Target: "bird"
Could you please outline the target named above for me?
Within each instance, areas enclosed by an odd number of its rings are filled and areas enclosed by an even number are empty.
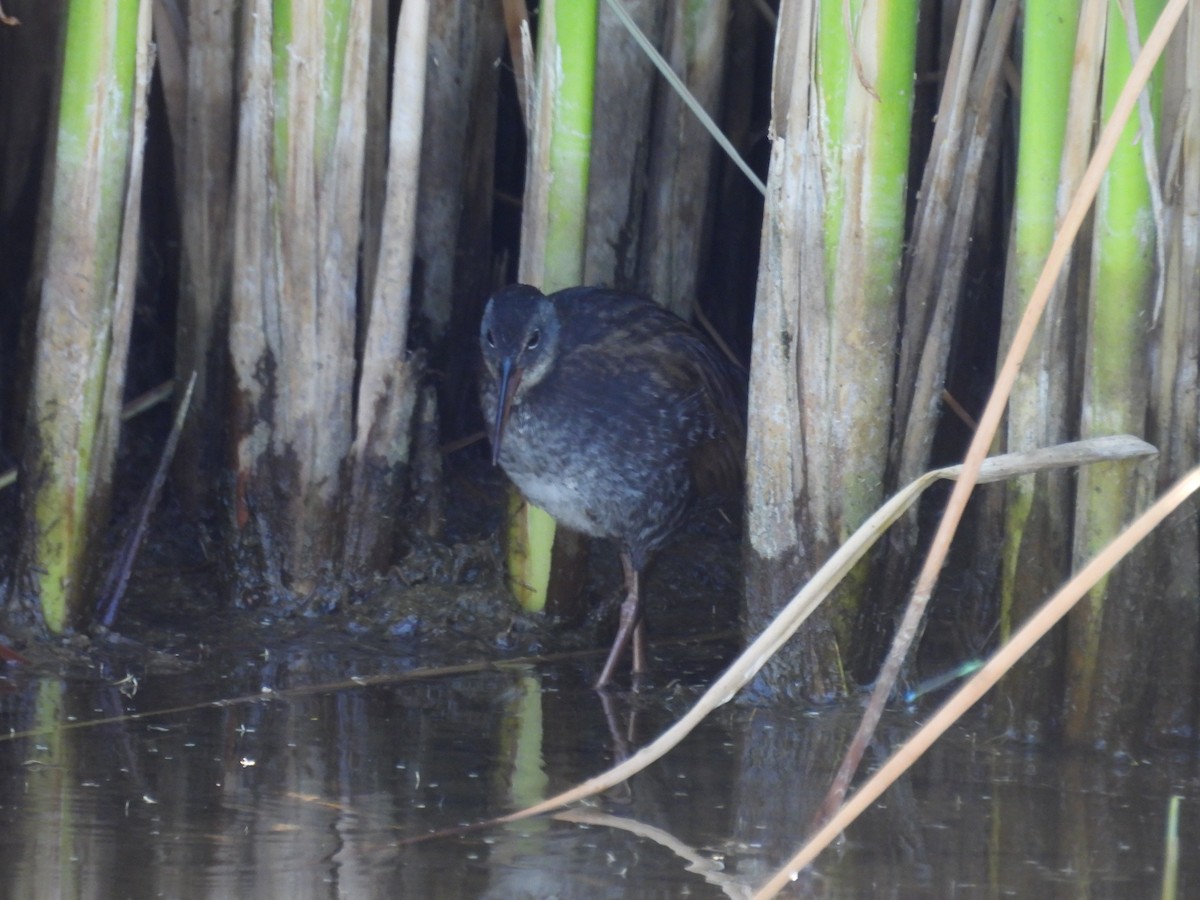
[[[491,456],[526,498],[566,527],[585,534],[618,542],[627,594],[621,605],[618,630],[595,687],[606,688],[631,641],[634,677],[647,669],[641,599],[641,577],[650,558],[672,538],[699,497],[735,493],[741,484],[745,443],[745,374],[686,322],[648,298],[616,289],[588,286],[571,287],[547,295],[529,284],[512,284],[490,296],[480,323],[481,372],[480,398],[491,441]]]

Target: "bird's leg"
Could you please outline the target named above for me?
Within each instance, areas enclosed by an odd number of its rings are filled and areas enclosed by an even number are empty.
[[[640,614],[634,628],[632,644],[631,679],[632,688],[636,693],[642,690],[646,676],[649,670],[646,643],[644,622]]]
[[[634,646],[633,659],[633,671],[637,673],[643,671],[645,666],[645,656],[644,635],[640,620],[639,595],[639,575],[626,551],[622,550],[621,555],[625,576],[627,595],[621,606],[618,630],[613,642],[609,655],[595,686],[599,689],[607,686],[619,661],[632,637]]]
[[[624,551],[621,556],[627,586],[634,601],[634,627],[632,639],[632,656],[631,671],[636,676],[648,671],[648,661],[644,620],[640,604],[640,573],[634,567],[631,559]]]
[[[644,622],[640,614],[635,626],[633,636],[632,671],[635,675],[644,673],[648,671],[648,662]]]
[[[631,709],[627,728],[622,728],[615,706],[616,700],[609,692],[600,690],[598,696],[610,734],[613,747],[616,764],[625,762],[631,754],[630,746],[633,740],[636,711]],[[628,804],[633,798],[628,781],[624,781],[605,792],[608,800]]]

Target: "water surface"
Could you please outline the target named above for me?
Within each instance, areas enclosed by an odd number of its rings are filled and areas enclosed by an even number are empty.
[[[216,651],[199,634],[177,633],[171,646],[127,681],[121,654],[50,676],[9,667],[0,678],[0,876],[6,897],[580,898],[745,896],[797,848],[854,721],[855,710],[786,711],[727,706],[670,755],[622,788],[559,816],[423,839],[436,832],[511,811],[594,774],[648,741],[679,717],[733,650],[720,640],[655,648],[658,673],[647,691],[599,695],[589,687],[604,653],[584,654],[536,664],[480,665],[446,673],[431,666],[472,661],[465,649],[455,660],[432,658],[410,640],[356,637],[324,628],[270,639],[271,627],[243,623],[238,640]],[[1200,896],[1200,766],[1195,755],[1165,753],[1114,762],[1109,756],[1014,747],[979,721],[958,728],[823,855],[793,893],[832,897],[1125,897],[1159,894],[1168,798],[1182,794],[1180,897]],[[912,714],[899,711],[885,719],[881,742],[899,741],[913,729]]]

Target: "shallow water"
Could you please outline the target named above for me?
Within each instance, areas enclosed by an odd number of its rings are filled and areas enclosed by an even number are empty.
[[[514,810],[606,768],[616,757],[646,743],[679,717],[732,650],[719,641],[655,648],[658,675],[646,692],[603,697],[589,688],[603,654],[441,673],[411,642],[331,636],[324,631],[271,644],[247,626],[238,648],[211,652],[199,636],[181,635],[169,654],[187,664],[149,666],[134,685],[113,661],[66,677],[38,677],[12,666],[0,676],[0,894],[10,897],[381,897],[744,897],[796,849],[854,721],[853,710],[780,712],[727,706],[671,754],[624,787],[561,816],[413,841],[427,834]],[[1200,895],[1200,763],[1193,753],[1115,763],[1110,757],[1013,747],[978,722],[956,730],[829,849],[793,893],[833,897],[1149,896],[1160,891],[1167,798],[1182,794],[1180,897]],[[898,741],[913,728],[907,713],[886,717],[881,741]]]

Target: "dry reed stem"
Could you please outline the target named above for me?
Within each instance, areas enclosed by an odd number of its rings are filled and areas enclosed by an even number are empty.
[[[555,55],[549,52],[535,57],[528,35],[528,20],[522,22],[521,52],[528,70],[535,72],[532,79],[527,78],[528,89],[521,103],[525,111],[528,143],[527,154],[527,173],[534,176],[526,178],[522,210],[518,280],[526,284],[543,285],[550,200],[550,179],[543,174],[549,171],[555,97],[559,89],[559,61],[551,58]],[[540,46],[557,47],[552,6],[547,4],[542,8]]]
[[[223,357],[216,347],[223,314],[228,308],[232,271],[232,221],[234,149],[237,124],[235,75],[236,17],[214,0],[197,0],[189,4],[187,25],[185,127],[177,139],[182,149],[183,167],[176,173],[180,210],[181,248],[180,296],[177,307],[175,371],[198,373],[196,405],[200,414],[186,428],[188,435],[181,448],[188,477],[180,479],[183,491],[196,503],[199,490],[201,448],[214,446],[219,438],[199,426],[209,405],[217,406],[217,386],[224,376],[219,371],[209,372],[209,362]]]
[[[807,865],[929,749],[937,739],[966,713],[1039,640],[1072,609],[1081,598],[1163,520],[1200,487],[1200,466],[1188,473],[1096,556],[1034,614],[992,658],[939,708],[935,715],[892,755],[809,841],[796,855],[754,894],[755,899],[772,897],[792,880],[794,874]]]
[[[415,400],[415,385],[406,377],[408,368],[405,364],[420,165],[426,70],[425,45],[429,22],[429,2],[424,0],[404,4],[397,25],[397,50],[393,77],[388,159],[380,254],[375,280],[370,289],[352,456],[359,467],[370,454],[394,464],[408,460],[407,425]]]
[[[993,440],[1021,364],[1072,243],[1097,192],[1103,174],[1135,104],[1186,5],[1186,0],[1170,0],[1154,27],[1105,126],[1073,202],[1067,212],[1021,320],[963,464],[963,474],[954,487],[909,604],[874,689],[860,727],[832,784],[829,798],[842,798],[880,719],[885,703],[895,686],[902,665],[916,637],[927,604],[987,452]]]
[[[384,567],[393,544],[395,521],[388,513],[395,508],[403,488],[402,469],[410,457],[410,426],[416,402],[419,365],[408,359],[407,346],[425,102],[430,3],[426,0],[412,0],[402,6],[396,28],[396,49],[391,94],[392,98],[378,259],[373,283],[366,287],[365,328],[353,433],[349,451],[352,468],[346,512],[342,562],[350,569]],[[363,17],[352,30],[356,42],[347,47],[348,60],[352,53],[365,57],[369,26],[366,4],[355,6],[355,13]],[[365,65],[355,67],[356,110],[365,109],[367,71]]]
[[[116,456],[123,421],[122,406],[139,267],[141,209],[149,87],[155,64],[155,50],[151,40],[151,12],[149,3],[143,1],[139,8],[136,44],[136,57],[132,103],[130,155],[118,254],[112,318],[108,325],[111,342],[108,353],[100,419],[96,437],[96,460],[109,471],[102,479],[111,481],[111,467]]]
[[[98,620],[106,627],[111,627],[121,604],[139,551],[143,543],[150,516],[157,507],[170,464],[174,457],[193,396],[197,375],[192,372],[175,414],[172,426],[149,485],[136,508],[133,527],[122,541],[97,590],[96,612]]]
[[[589,163],[589,187],[586,199],[586,242],[581,284],[631,285],[679,313],[676,298],[684,298],[683,316],[688,315],[691,299],[685,280],[678,283],[679,291],[661,291],[646,274],[647,266],[663,263],[647,250],[657,190],[664,176],[655,170],[673,165],[676,156],[670,143],[663,145],[663,133],[672,134],[670,110],[679,102],[662,90],[650,60],[612,8],[598,2],[592,138]],[[629,14],[649,33],[654,45],[666,45],[671,39],[670,17],[659,0],[629,0]],[[694,232],[689,218],[670,224],[686,235]],[[706,165],[712,153],[691,153],[694,162]],[[695,178],[683,190],[684,200],[697,188]]]
[[[276,324],[262,314],[262,298],[275,295],[280,290],[274,257],[271,218],[265,199],[272,194],[268,173],[273,169],[269,122],[274,108],[271,45],[271,5],[265,0],[250,0],[241,17],[241,30],[242,76],[239,82],[233,196],[229,209],[232,232],[229,331],[228,343],[233,386],[240,387],[233,404],[233,429],[243,431],[233,439],[233,467],[237,478],[244,478],[267,449],[268,429],[258,421],[258,410],[266,397],[266,387],[253,377],[259,360],[264,357],[267,344],[263,323]],[[249,504],[240,495],[235,502],[234,518],[238,529],[249,523]],[[208,348],[196,345],[192,352],[202,355]],[[209,259],[198,259],[201,266]]]
[[[904,287],[907,325],[902,339],[900,372],[896,380],[897,447],[892,449],[896,482],[907,483],[928,465],[954,324],[956,299],[960,294],[980,188],[981,162],[993,140],[1002,70],[1018,4],[1012,0],[996,5],[984,30],[985,4],[976,2],[961,11],[933,141],[914,224],[909,274]]]
[[[671,87],[732,161],[761,194],[766,195],[766,186],[740,154],[682,80],[674,71],[668,62],[644,34],[619,0],[606,0],[607,4]]]
[[[545,813],[609,789],[651,765],[680,743],[708,714],[730,700],[755,675],[864,556],[892,523],[902,516],[929,486],[941,479],[958,477],[963,467],[955,466],[928,472],[893,496],[860,526],[772,621],[677,723],[625,761],[576,786],[539,803],[485,824],[500,824],[514,822]],[[986,460],[978,473],[981,481],[995,481],[1043,470],[1154,454],[1154,448],[1137,438],[1116,436],[1068,444],[1020,454],[1007,454]]]
[[[1200,168],[1194,164],[1200,157],[1200,31],[1200,16],[1193,5],[1184,34],[1169,47],[1163,87],[1164,142],[1169,149],[1164,171],[1167,231],[1163,236],[1167,261],[1163,315],[1159,324],[1158,361],[1152,383],[1151,426],[1160,446],[1159,486],[1200,458],[1200,363],[1195,352],[1200,340],[1200,248]],[[1200,570],[1200,522],[1194,517],[1174,528],[1156,543],[1158,564],[1178,575],[1162,580],[1161,602],[1153,606],[1149,632],[1184,637],[1157,644],[1147,675],[1152,682],[1195,671],[1200,655],[1200,610],[1195,601],[1196,572]],[[1179,702],[1178,692],[1165,685],[1152,700],[1148,727],[1153,735],[1178,734],[1191,720],[1192,710]]]
[[[782,26],[777,30],[772,84],[771,145],[771,188],[765,199],[762,245],[763,264],[759,268],[752,354],[757,369],[749,384],[748,419],[759,424],[747,434],[747,476],[743,494],[747,510],[746,544],[764,560],[781,561],[800,544],[794,502],[808,473],[804,470],[811,454],[802,455],[803,413],[798,396],[798,383],[816,369],[815,360],[826,358],[825,347],[813,346],[811,353],[792,355],[790,338],[799,332],[801,295],[825,290],[823,231],[819,216],[823,186],[817,143],[807,136],[812,62],[813,4],[784,4],[781,9]],[[781,247],[788,242],[800,242],[799,252],[783,253]],[[789,342],[779,341],[779,335],[789,335]]]
[[[184,174],[187,123],[188,65],[189,49],[184,46],[189,37],[185,11],[180,8],[180,0],[152,0],[153,12],[153,35],[155,54],[166,114],[168,132],[171,136],[176,185],[182,182]]]
[[[528,74],[532,67],[532,54],[527,51],[529,24],[529,14],[525,0],[502,0],[503,11],[508,44],[518,99],[518,106],[527,129],[532,121],[533,102],[531,81]]]

